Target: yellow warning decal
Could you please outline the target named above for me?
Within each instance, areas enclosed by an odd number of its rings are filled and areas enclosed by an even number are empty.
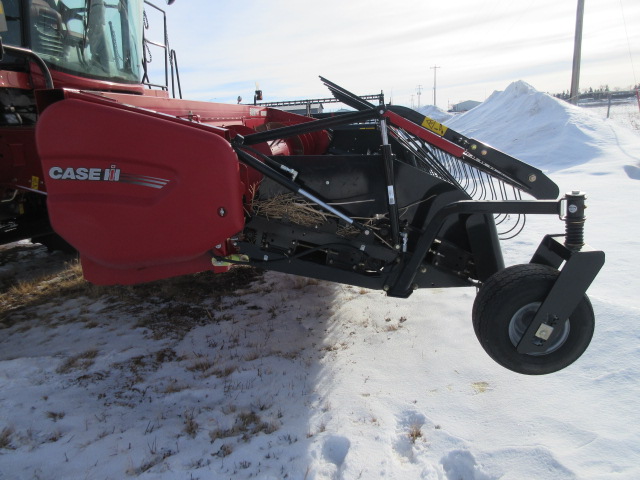
[[[31,181],[31,188],[35,190],[38,190],[39,188],[39,177],[35,176],[32,176]]]
[[[425,117],[421,125],[425,128],[437,134],[437,135],[444,136],[444,135],[448,129],[447,127],[432,119],[428,117]]]

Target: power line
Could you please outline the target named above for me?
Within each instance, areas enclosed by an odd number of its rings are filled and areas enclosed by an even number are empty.
[[[620,0],[620,6],[622,15],[623,23],[627,40],[628,51],[631,64],[632,71],[634,79],[634,84],[636,85],[638,84],[635,73],[635,68],[632,55],[630,42],[629,37],[623,5],[622,0]]]

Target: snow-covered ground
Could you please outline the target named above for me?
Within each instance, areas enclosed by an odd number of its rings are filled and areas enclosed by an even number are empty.
[[[588,110],[577,108],[538,92],[518,81],[471,111],[451,120],[451,126],[544,169],[564,190],[581,189],[590,194],[586,238],[592,246],[606,250],[607,263],[589,291],[598,323],[591,346],[576,363],[556,374],[539,377],[521,376],[492,362],[477,343],[470,320],[474,289],[422,290],[406,300],[388,298],[380,292],[269,273],[252,281],[248,272],[238,272],[217,282],[201,275],[183,282],[160,282],[149,287],[114,289],[89,288],[76,280],[77,269],[64,269],[65,255],[48,256],[43,248],[21,243],[3,251],[0,263],[3,293],[18,274],[58,268],[59,295],[41,301],[33,291],[13,310],[6,305],[13,298],[2,293],[4,329],[0,330],[0,479],[367,479],[510,480],[537,479],[634,480],[640,478],[640,314],[638,270],[640,266],[640,134]],[[544,234],[561,232],[564,224],[553,217],[530,218],[522,235],[504,244],[507,263],[526,263]],[[238,284],[236,294],[215,294],[233,280]]]
[[[610,106],[602,103],[593,105],[579,105],[582,107],[587,108],[597,115],[601,117],[623,126],[628,127],[640,132],[640,106],[637,98],[633,98],[617,102],[613,102]]]

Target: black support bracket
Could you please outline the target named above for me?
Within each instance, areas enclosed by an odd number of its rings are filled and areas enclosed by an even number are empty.
[[[604,264],[605,258],[604,252],[590,249],[587,245],[582,246],[581,250],[573,250],[558,241],[554,236],[546,235],[532,258],[531,263],[543,264],[558,268],[564,263],[559,275],[551,290],[539,308],[531,323],[525,332],[517,347],[518,354],[535,354],[545,352],[561,333],[563,329],[558,327],[569,318],[582,299],[584,294]]]
[[[413,290],[413,281],[428,251],[436,237],[443,223],[449,216],[458,215],[485,214],[560,214],[560,202],[540,200],[534,201],[515,200],[511,201],[483,201],[465,200],[451,203],[430,214],[424,221],[424,226],[411,257],[407,260],[403,260],[399,267],[397,276],[392,282],[387,294],[394,297],[407,298]]]

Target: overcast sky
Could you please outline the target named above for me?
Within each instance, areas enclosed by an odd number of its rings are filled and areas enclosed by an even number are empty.
[[[466,99],[483,101],[495,90],[503,90],[513,81],[524,80],[540,91],[555,93],[570,89],[577,0],[477,0],[423,1],[333,0],[312,1],[290,0],[177,0],[172,6],[166,7],[171,47],[177,51],[184,98],[233,102],[240,94],[245,102],[252,101],[256,81],[263,91],[265,101],[331,96],[318,79],[321,75],[358,94],[385,93],[385,98],[398,104],[418,106],[417,89],[421,85],[420,105],[433,104],[434,69],[437,65],[436,102],[441,109]],[[640,82],[640,0],[585,0],[580,88],[605,86],[625,88]]]

